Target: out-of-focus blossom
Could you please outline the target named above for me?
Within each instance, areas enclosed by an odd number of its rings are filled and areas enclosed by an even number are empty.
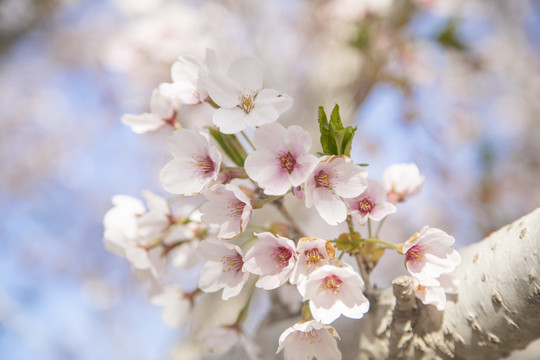
[[[178,328],[187,325],[190,319],[190,313],[192,308],[191,299],[177,286],[172,285],[163,287],[162,291],[152,296],[149,300],[154,304],[164,306],[162,317],[165,323],[174,328]]]
[[[456,294],[458,291],[459,280],[454,275],[445,273],[440,275],[437,279],[440,284],[439,286],[424,286],[419,284],[416,278],[412,277],[416,297],[420,299],[425,305],[430,304],[436,306],[439,311],[444,311],[447,301],[446,294]]]
[[[288,328],[282,333],[279,339],[279,345],[276,354],[283,350],[285,360],[290,360],[303,359],[312,360],[314,357],[321,360],[341,360],[342,356],[338,348],[336,338],[340,339],[335,329],[331,326],[322,324],[314,320],[299,322]]]
[[[347,208],[343,198],[353,198],[361,194],[367,187],[367,183],[365,179],[367,175],[367,171],[353,162],[350,158],[343,156],[325,156],[320,161],[313,172],[308,178],[305,189],[306,205],[309,209],[314,206],[323,219],[330,225],[335,225],[344,221],[347,216]]]
[[[181,129],[176,131],[169,137],[167,145],[174,159],[168,162],[161,171],[160,176],[161,181],[165,190],[175,194],[192,195],[199,193],[213,180],[218,176],[221,164],[221,155],[217,148],[209,143],[208,138],[202,134],[193,130]]]
[[[139,134],[156,130],[168,124],[174,127],[177,127],[175,117],[181,105],[175,100],[165,95],[157,89],[154,89],[150,103],[150,112],[137,115],[133,114],[126,114],[121,119],[124,124],[129,126],[134,132]]]
[[[291,126],[286,129],[278,123],[270,123],[255,130],[253,136],[253,142],[257,150],[251,153],[245,161],[245,169],[249,177],[254,180],[263,188],[265,193],[269,195],[284,195],[291,187],[297,187],[304,183],[319,161],[315,156],[308,153],[312,142],[310,134],[299,126]]]
[[[417,233],[409,239],[403,245],[403,252],[406,257],[405,266],[419,284],[423,286],[440,286],[438,279],[442,274],[451,273],[461,261],[459,253],[451,247],[454,243],[455,239],[440,229],[424,226],[419,233]]]
[[[345,200],[349,209],[349,214],[362,225],[366,223],[368,218],[378,222],[388,215],[395,212],[397,210],[394,205],[386,201],[386,193],[382,184],[375,180],[369,178],[367,179],[368,186],[364,192],[355,198]]]
[[[287,238],[267,232],[255,234],[260,240],[249,249],[244,258],[244,270],[260,276],[259,280],[256,282],[256,286],[268,290],[274,289],[282,285],[288,281],[296,262],[296,251],[294,242]]]
[[[167,202],[162,198],[148,191],[143,191],[143,195],[146,199],[149,208],[147,211],[144,205],[139,199],[125,195],[117,195],[113,197],[113,207],[104,216],[104,241],[106,249],[117,255],[125,257],[138,270],[150,270],[154,277],[159,278],[165,273],[166,259],[161,256],[161,249],[154,247],[149,249],[145,248],[155,239],[159,238],[171,223],[171,213]]]
[[[240,344],[244,349],[249,360],[260,360],[259,353],[259,348],[241,331],[235,327],[229,326],[224,326],[222,327],[210,328],[200,333],[198,339],[203,342],[208,352],[216,355],[225,354],[231,350],[235,345]]]
[[[395,204],[395,203],[404,201],[408,198],[418,193],[421,189],[424,183],[424,176],[420,174],[418,167],[413,163],[401,163],[391,165],[384,170],[383,175],[383,181],[387,196],[390,202]]]
[[[333,0],[328,2],[322,9],[322,16],[330,20],[339,21],[358,21],[363,19],[370,13],[382,16],[388,13],[390,10],[394,0]]]
[[[208,86],[208,92],[213,101],[221,107],[213,115],[213,122],[223,133],[232,134],[244,130],[246,126],[255,127],[276,121],[280,115],[292,106],[292,100],[289,96],[272,89],[262,89],[263,75],[260,63],[255,58],[245,57],[232,62],[227,75],[215,71],[209,75]]]
[[[249,273],[243,271],[243,252],[238,246],[219,240],[204,240],[199,246],[199,250],[207,261],[203,268],[199,282],[200,289],[206,292],[215,292],[223,288],[222,299],[226,300],[239,294],[249,277]]]
[[[303,288],[299,288],[305,300],[310,300],[310,309],[314,319],[328,325],[342,315],[357,319],[362,318],[369,308],[369,302],[362,292],[361,288],[363,287],[364,283],[359,274],[349,266],[339,267],[332,265],[324,265],[309,275]]]
[[[207,86],[207,80],[209,69],[214,67],[216,62],[215,58],[215,54],[212,50],[207,50],[205,62],[203,63],[198,57],[187,55],[179,57],[172,66],[171,73],[172,83],[162,83],[158,89],[165,95],[175,99],[181,103],[188,104],[197,104],[205,101],[208,97]]]
[[[290,282],[300,287],[303,285],[305,279],[315,270],[320,267],[329,263],[335,256],[335,250],[331,243],[325,240],[316,238],[309,238],[305,237],[300,239],[297,246],[298,260],[291,276]]]
[[[245,231],[251,217],[252,209],[251,201],[247,195],[237,186],[233,184],[217,184],[204,192],[204,196],[209,200],[201,206],[202,217],[202,221],[211,225],[218,225],[220,228],[217,238],[221,239],[230,240]]]

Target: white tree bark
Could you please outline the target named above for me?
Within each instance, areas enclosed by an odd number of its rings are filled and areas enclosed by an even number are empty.
[[[370,300],[372,308],[362,320],[339,319],[336,326],[342,338],[340,346],[344,360],[353,359],[497,359],[507,356],[515,350],[522,349],[540,336],[540,208],[495,232],[485,239],[462,250],[462,262],[454,274],[461,280],[458,294],[451,298],[444,312],[439,312],[434,306],[421,304],[414,295],[409,277],[403,276],[393,280],[393,288],[375,292]],[[275,343],[270,341],[298,319],[286,319],[272,322],[261,328],[258,341],[268,359],[274,359]]]

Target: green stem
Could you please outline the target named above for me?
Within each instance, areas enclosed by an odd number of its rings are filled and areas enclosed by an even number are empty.
[[[368,242],[377,243],[386,246],[395,250],[399,253],[402,254],[402,251],[400,246],[396,244],[391,243],[375,238],[363,238],[358,241],[364,242]]]
[[[251,146],[253,150],[257,150],[256,149],[254,145],[251,141],[247,135],[244,131],[241,131],[241,133],[244,138],[249,144]]]
[[[379,238],[379,234],[384,223],[387,218],[386,216],[385,218],[383,218],[379,224],[374,236],[375,238]]]
[[[368,224],[368,237],[371,238],[372,238],[372,229],[371,220],[369,217],[367,222]]]
[[[346,252],[344,251],[343,250],[339,256],[336,261],[335,266],[338,266],[339,264]]]
[[[258,279],[258,275],[257,278],[253,283],[249,291],[248,297],[246,303],[239,313],[236,321],[234,325],[238,327],[246,315],[256,287],[255,286],[256,280]]]
[[[348,215],[346,220],[348,225],[348,227],[350,234],[353,234],[355,232],[354,228],[354,224],[351,215]]]

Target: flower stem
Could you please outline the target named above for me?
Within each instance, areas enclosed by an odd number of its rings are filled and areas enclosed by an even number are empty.
[[[375,238],[379,238],[379,234],[384,223],[387,218],[386,216],[385,218],[383,218],[379,224],[374,236]]]
[[[372,238],[372,227],[371,220],[369,217],[367,222],[368,224],[368,237],[371,238]]]
[[[399,245],[391,243],[375,238],[363,238],[358,241],[364,242],[368,242],[377,243],[386,246],[395,250],[399,253],[402,254],[402,251]]]
[[[251,146],[253,150],[257,150],[256,149],[254,145],[251,141],[247,135],[244,131],[241,131],[241,133],[244,138],[249,144]]]

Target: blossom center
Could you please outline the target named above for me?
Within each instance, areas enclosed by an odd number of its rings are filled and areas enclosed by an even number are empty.
[[[239,98],[239,103],[238,107],[240,107],[246,114],[250,112],[254,107],[254,101],[257,95],[257,92],[251,92],[249,93],[242,93],[240,97]]]
[[[240,271],[242,269],[243,263],[242,256],[238,253],[234,254],[236,255],[228,256],[223,256],[221,259],[222,267],[222,271],[225,272],[235,271],[236,272]]]
[[[205,175],[207,175],[214,172],[215,168],[215,165],[213,161],[210,157],[209,155],[202,156],[199,154],[193,154],[193,158],[197,167],[198,170]]]
[[[406,254],[406,260],[411,262],[415,264],[420,264],[425,262],[425,258],[424,257],[425,251],[422,246],[418,245],[415,245],[408,250]]]
[[[282,268],[288,265],[289,261],[292,256],[292,251],[282,246],[281,246],[273,250],[271,257],[275,264],[277,268]]]
[[[244,202],[237,200],[231,200],[227,202],[226,213],[226,215],[230,217],[231,218],[237,218],[241,216],[245,207],[246,204]]]
[[[316,187],[322,187],[326,188],[330,190],[332,189],[331,181],[329,173],[324,171],[325,170],[320,170],[318,174],[314,176]]]
[[[340,278],[335,275],[331,275],[324,278],[321,287],[326,290],[332,292],[332,294],[336,294],[339,290],[340,286],[343,282]]]
[[[312,249],[310,250],[306,250],[304,253],[306,257],[306,264],[308,268],[312,265],[317,265],[321,263],[322,257],[318,250],[316,249]]]
[[[279,157],[280,164],[282,169],[286,171],[290,174],[292,173],[294,169],[296,164],[296,160],[293,155],[289,152],[283,152]]]
[[[374,202],[372,200],[369,196],[365,195],[366,196],[361,197],[358,202],[358,209],[360,213],[364,216],[367,214],[371,213],[371,212],[375,206]]]
[[[300,332],[299,336],[299,340],[302,341],[308,342],[310,344],[314,344],[315,342],[322,343],[322,339],[319,332],[320,331],[312,330],[308,332]]]

